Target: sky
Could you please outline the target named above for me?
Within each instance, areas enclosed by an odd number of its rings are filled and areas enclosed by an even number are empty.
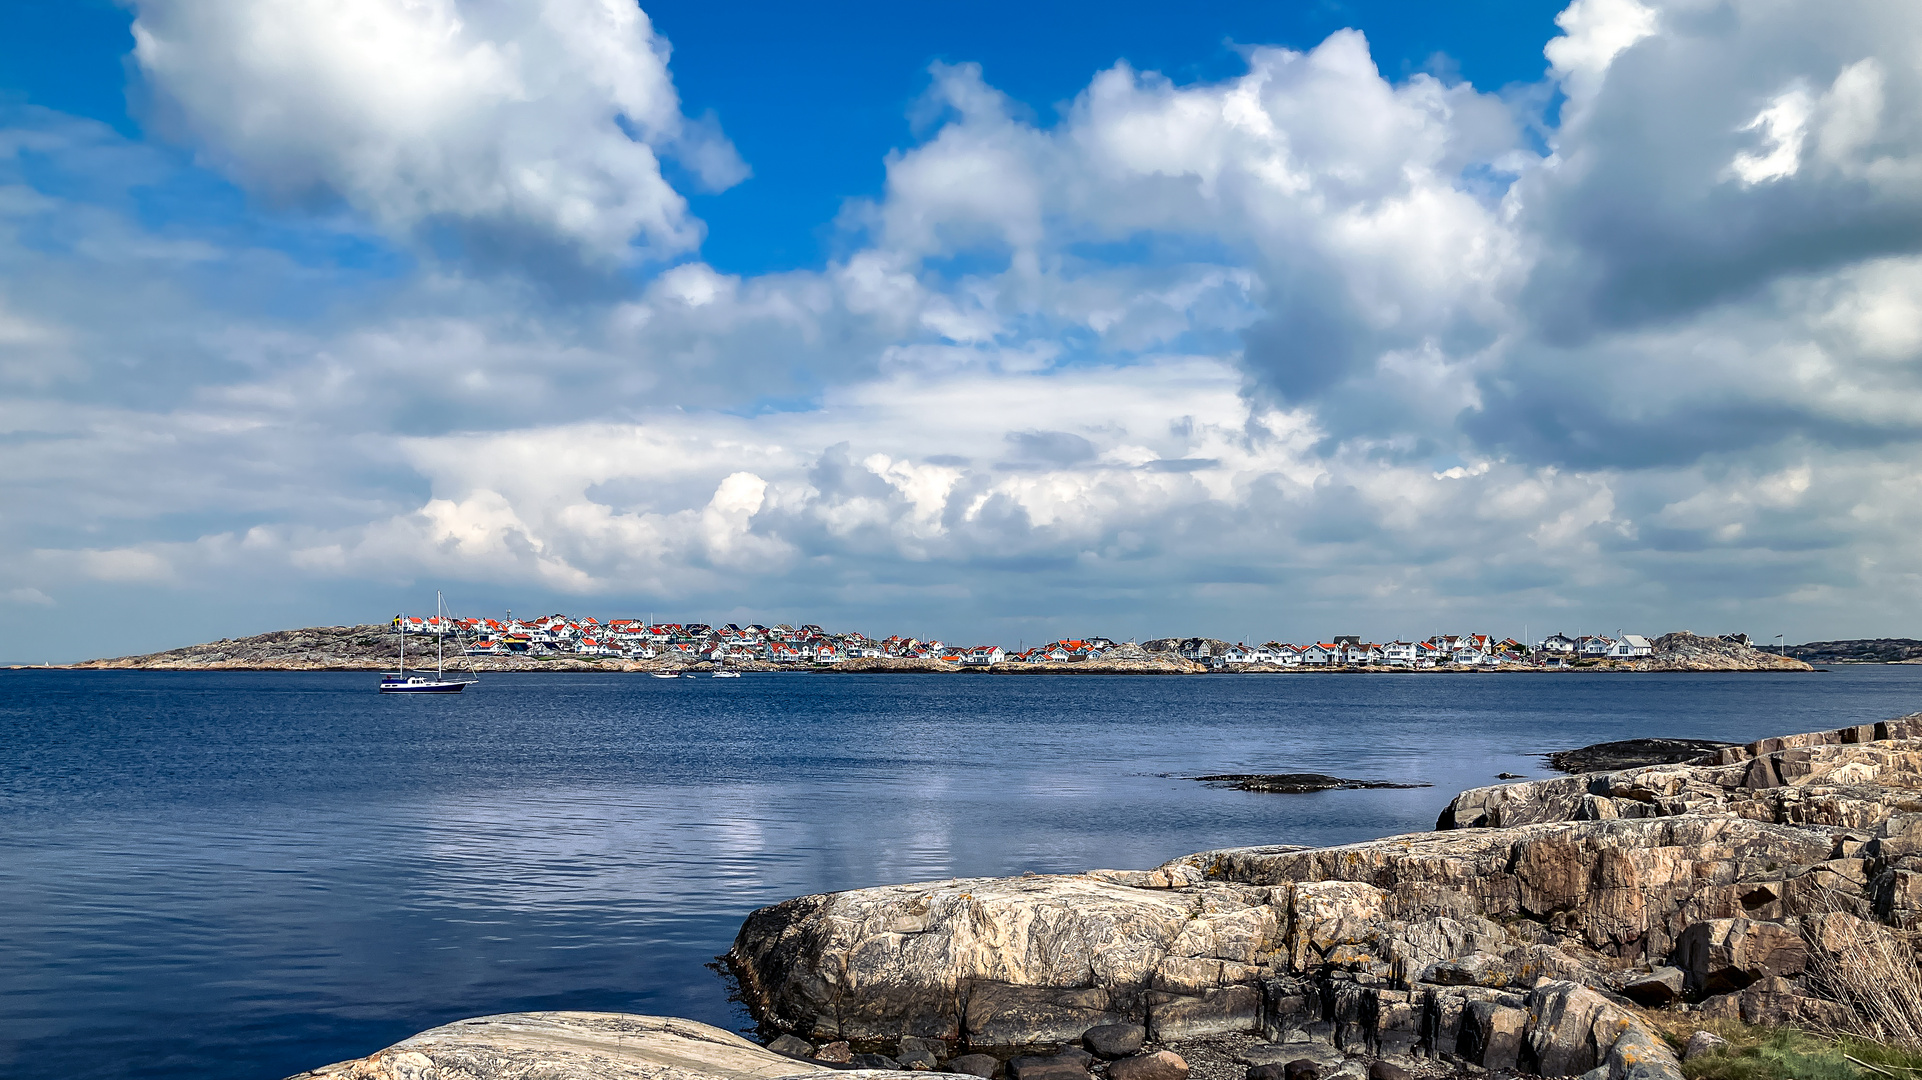
[[[0,649],[0,658],[31,663],[130,653],[290,626],[380,621],[446,593],[454,610],[775,622],[1008,643],[1088,634],[1297,640],[1468,632],[1747,632],[1759,639],[1916,636],[1922,574],[1922,6],[1883,1],[1647,0],[1239,3],[714,4],[571,0],[0,0]]]

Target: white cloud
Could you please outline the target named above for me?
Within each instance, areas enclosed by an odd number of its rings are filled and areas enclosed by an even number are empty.
[[[133,28],[136,60],[166,119],[216,163],[260,191],[291,200],[333,195],[400,235],[445,236],[474,256],[504,258],[557,246],[598,262],[621,262],[640,251],[663,256],[696,246],[702,229],[661,174],[658,153],[678,156],[709,184],[721,188],[741,179],[745,170],[720,136],[684,119],[667,68],[667,48],[638,7],[616,0],[142,0]]]
[[[945,619],[944,634],[1047,625],[1126,632],[1209,631],[1257,612],[1283,635],[1569,610],[1653,631],[1786,607],[1837,630],[1899,622],[1922,588],[1905,566],[1922,507],[1922,15],[1851,0],[1840,17],[1748,0],[1722,20],[1690,3],[1578,0],[1546,53],[1566,103],[1544,153],[1512,100],[1426,77],[1383,79],[1358,32],[1305,51],[1253,47],[1241,76],[1188,85],[1116,64],[1044,124],[964,64],[933,69],[922,141],[890,156],[881,197],[849,206],[838,256],[821,269],[744,277],[688,261],[611,300],[551,306],[517,286],[441,264],[310,322],[221,310],[205,298],[297,267],[146,232],[125,209],[47,195],[0,158],[0,230],[13,239],[85,220],[73,245],[0,244],[0,356],[57,356],[70,374],[0,403],[7,540],[44,552],[4,583],[67,599],[83,585],[216,590],[281,577],[317,594],[431,578],[585,604],[603,599],[857,620],[876,630]],[[411,236],[451,215],[620,258],[630,235],[664,251],[694,235],[678,202],[654,198],[651,147],[690,152],[657,38],[618,9],[423,3],[404,7],[284,8],[291,28],[326,22],[316,40],[283,41],[250,10],[142,7],[155,79],[225,163],[265,186],[322,185]],[[247,109],[194,105],[218,79],[268,81],[267,55],[320,102],[263,100],[310,123],[254,141]],[[370,110],[341,79],[388,78],[384,46],[346,55],[338,34],[356,18],[428,61],[395,77],[396,115]],[[160,167],[98,133],[33,129],[34,153]],[[526,178],[591,175],[611,153],[647,183],[573,201]],[[88,278],[111,280],[114,307],[84,299]],[[220,62],[168,70],[168,47]]]

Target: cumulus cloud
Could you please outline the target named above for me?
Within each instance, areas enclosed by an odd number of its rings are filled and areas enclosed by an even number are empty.
[[[386,228],[488,260],[513,261],[560,249],[603,264],[688,251],[698,244],[703,230],[661,172],[660,154],[676,157],[710,187],[727,187],[746,175],[738,156],[712,126],[684,118],[668,70],[668,46],[630,0],[193,0],[143,0],[133,27],[136,63],[151,89],[161,121],[247,185],[284,201],[339,199]]]
[[[687,260],[614,297],[557,309],[513,284],[435,266],[304,322],[213,301],[278,257],[145,230],[124,194],[56,194],[0,154],[0,230],[72,242],[0,245],[0,377],[20,395],[0,409],[9,543],[39,554],[0,573],[0,589],[68,599],[75,588],[201,588],[280,574],[318,591],[429,578],[583,604],[612,599],[761,618],[803,615],[949,633],[1170,632],[1261,626],[1283,636],[1564,614],[1588,624],[1722,628],[1781,611],[1836,633],[1895,624],[1922,593],[1903,556],[1922,516],[1922,14],[1853,0],[1837,14],[1758,0],[1575,0],[1544,47],[1545,84],[1507,97],[1431,77],[1385,78],[1353,30],[1306,50],[1250,47],[1242,75],[1188,85],[1117,63],[1046,120],[997,91],[972,64],[932,67],[917,143],[889,155],[880,195],[848,205],[838,255],[819,269],[743,277]],[[699,229],[660,178],[657,154],[678,153],[720,183],[737,174],[722,144],[680,115],[658,38],[631,8],[559,3],[301,6],[141,5],[141,63],[185,137],[261,192],[338,197],[411,242],[453,226],[504,242],[531,235],[600,262],[688,249]],[[167,167],[100,132],[40,119],[4,133],[21,160]],[[126,332],[71,283],[113,281]],[[1530,114],[1559,89],[1558,115]]]

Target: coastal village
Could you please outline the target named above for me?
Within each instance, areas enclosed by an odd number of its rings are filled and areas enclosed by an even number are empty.
[[[689,663],[824,666],[859,660],[931,661],[965,667],[1086,662],[1127,655],[1170,654],[1214,669],[1375,667],[1408,669],[1571,666],[1587,661],[1630,661],[1651,656],[1655,644],[1642,634],[1569,635],[1558,632],[1532,643],[1485,634],[1438,634],[1425,639],[1367,642],[1354,635],[1300,644],[1275,641],[1253,644],[1205,638],[1165,638],[1136,643],[1096,636],[1052,641],[1029,648],[1009,649],[999,644],[962,644],[904,636],[870,637],[859,632],[830,633],[818,625],[667,623],[625,618],[603,619],[556,614],[528,620],[510,616],[504,619],[396,616],[391,625],[405,635],[443,638],[443,645],[458,644],[460,655],[601,658]],[[1747,647],[1746,635],[1731,635],[1730,640]]]

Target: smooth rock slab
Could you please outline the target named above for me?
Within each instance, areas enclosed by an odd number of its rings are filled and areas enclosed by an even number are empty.
[[[291,1080],[517,1080],[534,1075],[546,1080],[769,1080],[857,1076],[910,1078],[912,1074],[889,1072],[849,1072],[809,1067],[721,1029],[684,1019],[612,1013],[542,1012],[507,1014],[464,1020],[425,1031],[364,1058],[332,1064],[297,1076]]]

